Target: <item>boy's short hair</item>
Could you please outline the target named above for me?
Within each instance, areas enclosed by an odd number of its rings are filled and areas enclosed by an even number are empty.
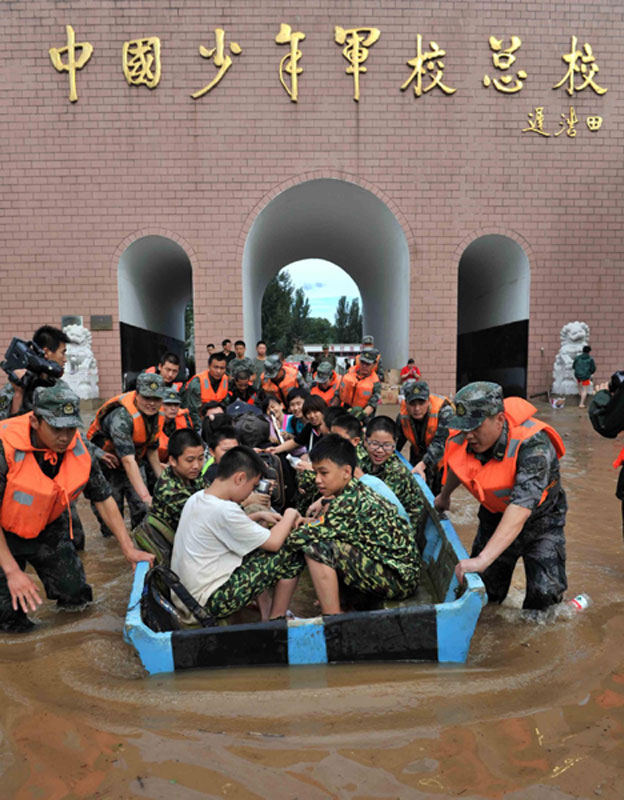
[[[223,341],[222,339],[222,347],[225,347],[226,344],[231,343],[231,339],[227,338],[226,337]]]
[[[238,435],[235,429],[232,425],[222,425],[215,430],[211,431],[207,442],[210,449],[213,450],[218,446],[220,442],[226,439],[233,439],[239,441]]]
[[[393,438],[397,439],[397,432],[395,420],[392,419],[386,416],[380,416],[372,419],[368,424],[366,428],[366,435],[369,439],[375,432],[384,432],[390,434]]]
[[[311,411],[319,411],[324,412],[327,408],[327,404],[325,400],[318,395],[308,395],[304,401],[302,412],[304,416]]]
[[[246,348],[246,343],[242,340],[240,339],[236,341],[235,340],[234,345],[235,347],[241,345]]]
[[[345,413],[343,409],[338,409],[341,413],[333,418],[330,427],[339,427],[345,430],[348,435],[351,439],[362,436],[362,423],[354,414]]]
[[[172,352],[165,352],[159,359],[159,364],[163,365],[167,362],[172,363],[180,367],[180,358],[176,353]]]
[[[324,436],[315,444],[310,453],[310,460],[314,464],[324,460],[328,460],[340,466],[350,466],[353,472],[357,464],[356,450],[350,441],[336,434],[329,434]]]
[[[300,387],[296,387],[291,389],[288,393],[286,397],[287,405],[290,405],[291,401],[297,398],[301,398],[305,401],[309,394],[309,392],[305,389]]]
[[[266,347],[266,342],[263,340],[258,340],[256,344],[256,347],[260,346],[258,345],[264,344]]]
[[[37,329],[33,335],[33,342],[41,348],[46,348],[52,352],[57,351],[61,343],[70,343],[70,339],[61,329],[48,325],[44,325]]]
[[[334,422],[337,416],[341,416],[345,413],[344,409],[339,406],[328,406],[323,413],[324,418],[326,427],[329,429]]]
[[[203,447],[203,443],[199,434],[192,429],[179,429],[173,433],[168,442],[168,455],[176,459],[179,458],[187,447]]]
[[[265,475],[264,463],[257,453],[252,449],[241,444],[225,453],[218,465],[216,479],[227,479],[238,472],[244,472],[248,479],[258,475]]]
[[[211,354],[209,358],[208,365],[212,364],[214,360],[215,361],[227,361],[227,356],[223,351],[219,351]]]

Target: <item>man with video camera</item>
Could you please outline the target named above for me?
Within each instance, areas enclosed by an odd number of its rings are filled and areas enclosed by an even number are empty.
[[[24,342],[18,339],[13,340],[2,364],[3,369],[9,374],[9,382],[0,391],[0,420],[29,412],[33,406],[33,395],[36,388],[40,386],[46,387],[53,386],[62,375],[66,362],[66,347],[70,340],[62,330],[49,325],[44,325],[35,331],[32,342]]]

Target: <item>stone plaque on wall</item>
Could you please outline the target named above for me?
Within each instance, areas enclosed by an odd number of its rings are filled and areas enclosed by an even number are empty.
[[[99,331],[112,330],[113,328],[112,315],[91,315],[90,321],[90,325],[91,331]]]
[[[83,325],[83,315],[63,315],[61,318],[61,328],[63,329],[69,325]]]

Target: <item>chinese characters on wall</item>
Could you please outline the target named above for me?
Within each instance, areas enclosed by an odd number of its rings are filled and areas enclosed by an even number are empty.
[[[504,95],[518,95],[530,77],[529,67],[517,63],[522,42],[519,36],[513,35],[508,38],[489,37],[488,43],[492,58],[492,74],[485,74],[482,83],[486,90],[492,89]],[[412,72],[397,89],[404,92],[412,85],[417,100],[436,88],[447,97],[456,94],[458,87],[448,85],[444,76],[446,52],[436,41],[429,41],[428,49],[423,47],[423,36],[416,34],[416,55],[405,62]],[[155,89],[161,81],[161,40],[156,35],[124,42],[122,48],[122,70],[128,85]],[[569,52],[560,55],[566,69],[560,80],[551,86],[555,91],[563,87],[571,98],[588,88],[601,97],[609,90],[598,82],[599,66],[590,43],[584,43],[580,48],[578,36],[572,35]],[[367,73],[370,50],[381,37],[381,30],[366,26],[346,28],[334,26],[334,42],[342,48],[342,55],[347,62],[345,73],[353,80],[353,100],[359,102],[362,89],[361,77]],[[279,81],[292,103],[299,102],[299,79],[304,73],[302,44],[307,37],[304,31],[294,31],[289,24],[282,23],[275,37],[275,45],[288,48],[278,64]],[[77,72],[86,67],[94,51],[94,46],[87,41],[77,42],[73,27],[66,24],[66,44],[61,48],[51,47],[48,54],[56,71],[69,73],[69,102],[78,102]],[[210,49],[200,43],[199,56],[212,62],[214,73],[208,83],[189,95],[196,101],[218,87],[234,63],[234,59],[243,53],[242,46],[228,37],[224,28],[215,28],[214,45]],[[572,139],[576,136],[579,120],[573,105],[569,105],[569,111],[560,115],[559,130],[555,132],[546,129],[545,109],[542,105],[528,112],[528,125],[521,131],[545,137],[558,136],[564,133]],[[593,114],[585,119],[588,130],[594,132],[600,129],[603,117]]]

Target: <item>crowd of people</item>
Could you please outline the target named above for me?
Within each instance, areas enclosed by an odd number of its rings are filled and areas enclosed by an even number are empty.
[[[383,367],[372,337],[366,336],[353,366],[340,376],[327,346],[306,374],[258,341],[254,358],[247,357],[245,341],[224,339],[221,351],[209,344],[207,368],[182,381],[178,354],[168,352],[138,375],[135,387],[104,402],[84,435],[78,398],[62,380],[42,376],[22,386],[24,374],[14,374],[0,395],[0,630],[24,631],[33,626],[28,614],[42,602],[38,588],[24,570],[29,563],[40,577],[47,596],[66,607],[82,606],[93,596],[78,554],[85,541],[75,502],[84,491],[105,536],[114,536],[131,564],[142,560],[171,567],[194,600],[216,621],[255,603],[263,620],[286,616],[301,573],[307,569],[323,615],[411,596],[418,585],[421,563],[416,537],[425,517],[422,484],[413,478],[415,472],[432,491],[438,511],[448,510],[452,493],[461,483],[480,501],[479,526],[470,557],[459,562],[455,573],[460,584],[468,571],[482,574],[490,601],[503,602],[518,558],[524,559],[527,581],[524,609],[542,610],[561,601],[566,588],[564,523],[567,505],[559,474],[559,459],[566,450],[555,429],[534,417],[536,409],[521,397],[504,398],[501,386],[483,380],[464,387],[452,399],[432,392],[411,359],[405,370],[398,416],[378,415]],[[602,435],[614,436],[624,428],[624,373],[616,373],[609,386],[595,396],[589,409],[593,424]],[[60,330],[45,325],[33,337],[48,359],[64,367],[67,336]],[[194,620],[187,602],[173,594],[181,619]],[[620,477],[617,496],[622,499],[624,530],[624,483]],[[122,520],[127,504],[133,539]],[[409,443],[409,464],[398,453]]]

